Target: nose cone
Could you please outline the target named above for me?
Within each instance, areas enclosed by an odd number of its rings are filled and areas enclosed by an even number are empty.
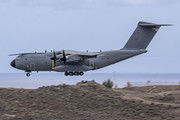
[[[15,68],[15,61],[14,59],[11,63],[11,66]]]

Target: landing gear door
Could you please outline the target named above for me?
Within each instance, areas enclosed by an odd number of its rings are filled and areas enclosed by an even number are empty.
[[[33,62],[31,63],[30,64],[30,69],[31,71],[35,70],[35,63]]]
[[[94,68],[94,60],[90,60],[89,62],[89,66]]]

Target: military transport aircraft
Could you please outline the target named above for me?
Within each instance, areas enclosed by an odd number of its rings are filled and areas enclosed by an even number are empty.
[[[27,76],[30,76],[30,72],[33,71],[48,71],[65,72],[64,74],[67,76],[74,76],[83,75],[85,71],[99,69],[118,62],[135,56],[147,52],[146,48],[158,30],[161,26],[170,26],[170,24],[157,24],[145,22],[140,21],[137,26],[137,27],[132,35],[123,48],[119,50],[94,52],[86,52],[71,50],[54,51],[49,52],[45,51],[45,53],[27,53],[13,54],[8,56],[17,55],[19,55],[11,62],[11,66],[13,67],[21,70],[25,70]]]

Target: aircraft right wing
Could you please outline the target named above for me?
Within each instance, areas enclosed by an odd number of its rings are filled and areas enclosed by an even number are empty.
[[[64,51],[66,58],[66,62],[76,62],[89,58],[95,57],[101,53],[95,52],[85,52],[70,50],[64,50]],[[60,51],[56,53],[56,55],[60,55],[60,58],[63,58],[63,51]]]

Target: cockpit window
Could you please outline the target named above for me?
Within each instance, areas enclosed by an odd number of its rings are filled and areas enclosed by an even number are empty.
[[[16,59],[21,59],[21,56],[17,56]]]

